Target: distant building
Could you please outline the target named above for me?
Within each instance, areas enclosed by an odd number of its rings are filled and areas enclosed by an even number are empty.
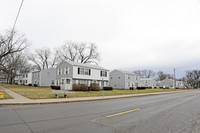
[[[14,81],[14,83],[19,85],[23,84],[23,78],[22,74],[17,74],[17,76],[15,76]]]
[[[32,82],[31,82],[33,86],[44,86],[48,87],[46,86],[51,86],[54,82],[56,79],[56,69],[54,68],[48,68],[50,69],[46,69],[38,71],[32,72]],[[27,81],[28,83],[28,78]]]
[[[7,81],[6,75],[1,69],[0,71],[0,83],[6,83]]]
[[[22,84],[25,85],[32,85],[32,72],[28,72],[30,73],[23,73],[22,76]]]
[[[151,78],[143,78],[145,79],[140,79],[140,86],[143,87],[152,88],[156,88],[157,86],[157,84],[155,83],[157,83],[155,79]]]
[[[72,90],[72,85],[75,84],[85,84],[89,86],[90,86],[91,83],[95,83],[99,84],[100,87],[108,86],[109,76],[109,70],[108,70],[97,65],[86,64],[74,62],[67,60],[59,64],[56,69],[56,85],[62,86],[61,87],[61,89],[66,90]]]
[[[110,72],[110,78],[109,82],[110,86],[111,86],[116,89],[127,89],[134,88],[138,87],[140,82],[140,78],[137,74],[130,72],[118,70],[112,70],[114,71]]]
[[[185,88],[184,82],[182,81],[180,81],[176,80],[176,87],[174,87],[174,79],[165,79],[161,81],[160,82],[160,87],[163,88]]]

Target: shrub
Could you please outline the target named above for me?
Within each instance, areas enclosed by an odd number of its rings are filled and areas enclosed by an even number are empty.
[[[134,87],[131,87],[128,89],[133,90],[134,90]]]
[[[73,84],[72,89],[74,91],[88,91],[88,86],[84,84]]]
[[[103,90],[113,90],[113,88],[111,87],[103,87]]]
[[[85,84],[80,84],[80,91],[88,91],[88,86]]]
[[[137,87],[137,90],[145,90],[147,88],[145,87]]]
[[[100,91],[100,87],[99,84],[93,83],[91,83],[90,86],[90,90],[93,91]]]
[[[34,84],[34,87],[38,87],[38,84]]]
[[[51,85],[50,87],[53,89],[58,90],[60,90],[60,86]]]
[[[79,84],[73,84],[72,86],[72,90],[75,91],[79,91]]]

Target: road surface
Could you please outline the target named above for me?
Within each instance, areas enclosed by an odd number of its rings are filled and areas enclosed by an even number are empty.
[[[53,104],[41,105],[36,105],[0,106],[0,133],[200,133],[200,90],[195,91],[190,91],[178,93],[160,95],[139,97],[126,98],[109,100],[72,103]]]

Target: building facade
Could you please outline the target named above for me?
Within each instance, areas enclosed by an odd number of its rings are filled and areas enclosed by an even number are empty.
[[[35,86],[42,86],[47,87],[53,85],[56,79],[56,69],[54,68],[48,68],[50,69],[46,69],[38,71],[32,72],[32,80],[31,78],[32,82],[32,85]]]
[[[160,82],[160,87],[163,88],[183,88],[181,89],[186,88],[183,81],[180,81],[176,80],[176,87],[173,86],[175,86],[174,81],[174,79],[165,79],[161,81]]]
[[[140,79],[140,86],[142,87],[153,88],[157,88],[157,83],[155,79],[151,78],[146,78],[144,79]]]
[[[126,89],[135,88],[139,86],[140,86],[140,78],[137,74],[125,71],[117,70],[112,70],[114,71],[110,72],[110,78],[109,82],[110,86],[111,86],[116,89]]]
[[[99,84],[100,87],[108,86],[109,76],[109,70],[106,69],[96,65],[86,64],[74,62],[67,60],[68,61],[64,61],[57,66],[56,71],[56,79],[55,84],[61,87],[61,89],[66,90],[72,90],[72,85],[75,84],[85,84],[89,86],[90,86],[91,83],[95,83]]]

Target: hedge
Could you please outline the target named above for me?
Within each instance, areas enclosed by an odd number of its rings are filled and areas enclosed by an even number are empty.
[[[93,91],[100,91],[100,89],[99,84],[95,83],[91,83],[90,86],[90,90]]]
[[[60,90],[60,86],[51,85],[50,87],[53,89],[58,90]]]
[[[113,90],[113,87],[103,87],[103,90]]]
[[[84,84],[73,84],[72,89],[74,91],[88,91],[88,86]]]
[[[137,87],[137,90],[145,90],[147,88],[145,87]]]

